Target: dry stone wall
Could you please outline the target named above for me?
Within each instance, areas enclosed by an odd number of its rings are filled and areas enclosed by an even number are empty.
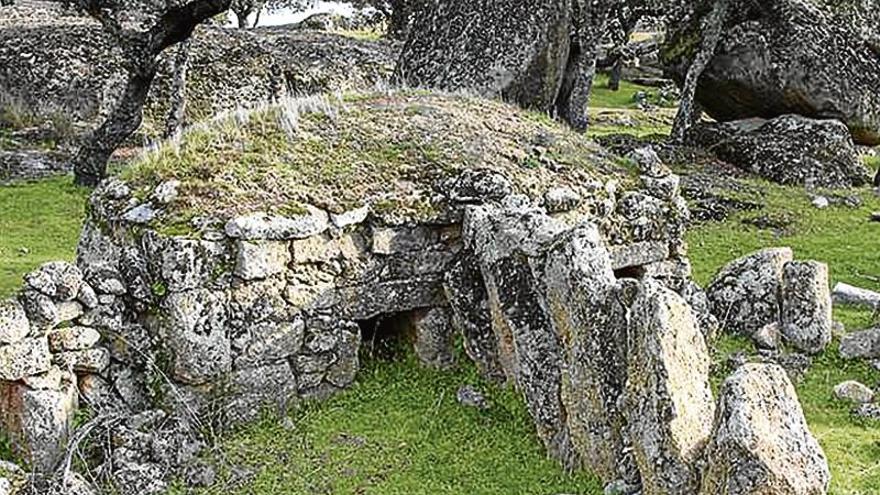
[[[0,419],[35,468],[49,472],[59,463],[77,404],[77,386],[84,405],[99,411],[124,411],[129,417],[117,425],[111,471],[118,483],[147,492],[177,459],[193,459],[195,447],[183,448],[195,425],[224,427],[254,418],[265,408],[283,411],[302,400],[325,398],[353,383],[363,339],[379,337],[385,321],[412,334],[417,354],[427,366],[451,366],[455,332],[462,335],[467,353],[487,377],[506,382],[520,391],[548,453],[569,468],[587,468],[622,493],[699,493],[707,446],[735,440],[713,436],[714,401],[709,385],[708,329],[688,301],[701,299],[690,279],[682,235],[689,215],[673,176],[648,149],[635,156],[642,172],[639,190],[619,191],[612,180],[591,199],[555,189],[538,198],[518,194],[505,176],[494,170],[466,170],[444,180],[433,219],[394,222],[368,206],[338,216],[310,206],[284,216],[264,211],[234,218],[196,218],[197,230],[185,236],[166,235],[154,221],[176,194],[177,183],[164,183],[145,194],[116,179],[105,182],[92,197],[75,264],[49,263],[27,276],[20,295],[0,305],[0,369],[4,406]],[[805,485],[821,490],[824,456],[812,455],[796,459],[807,473]],[[773,428],[780,416],[761,416],[762,396],[740,398],[757,411],[741,420],[757,428]],[[795,413],[785,425],[796,439],[813,438]],[[761,469],[778,474],[789,467],[769,458]],[[821,274],[810,265],[789,270]],[[708,493],[727,493],[716,482]],[[710,466],[709,473],[728,472],[724,467]],[[152,438],[147,449],[137,439]]]

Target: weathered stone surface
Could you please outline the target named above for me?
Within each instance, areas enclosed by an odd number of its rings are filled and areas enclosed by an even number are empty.
[[[260,366],[285,359],[298,353],[302,346],[305,328],[304,322],[300,319],[288,322],[266,322],[257,324],[245,329],[245,334],[236,338],[233,344],[240,349],[235,361],[235,365],[240,368]]]
[[[487,96],[501,96],[527,107],[548,110],[554,105],[563,77],[569,52],[571,28],[571,9],[565,0],[543,0],[539,2],[508,2],[503,7],[492,2],[440,3],[420,14],[411,30],[412,36],[403,51],[396,72],[401,79],[414,86],[436,87],[452,90],[462,89],[476,91]]]
[[[816,354],[825,349],[831,341],[832,315],[832,304],[829,283],[828,265],[812,261],[803,262],[793,261],[785,265],[783,274],[781,331],[786,341],[799,350],[811,354]]]
[[[22,381],[25,385],[31,389],[38,390],[59,390],[67,373],[58,367],[53,365],[50,369],[43,373],[26,377]]]
[[[864,403],[869,403],[873,401],[875,395],[874,391],[865,385],[859,382],[850,380],[840,383],[834,387],[833,393],[838,399],[861,404]]]
[[[80,326],[71,326],[57,329],[50,331],[47,335],[51,352],[72,351],[85,350],[94,347],[101,338],[101,334],[93,328]]]
[[[77,408],[77,390],[75,377],[67,374],[60,390],[33,390],[22,384],[13,382],[0,382],[0,423],[5,431],[11,438],[13,447],[37,472],[50,473],[63,457],[72,428],[72,421]]]
[[[79,373],[102,373],[110,366],[110,354],[108,350],[104,348],[95,348],[86,350],[60,352],[53,355],[53,362],[57,365],[64,369],[71,369]]]
[[[96,374],[82,374],[78,376],[78,386],[81,399],[86,402],[89,406],[95,410],[102,410],[120,406],[119,400],[113,390],[113,385],[101,376]]]
[[[880,293],[864,289],[840,282],[834,286],[832,294],[834,303],[844,305],[866,306],[873,308],[880,308]]]
[[[466,169],[457,175],[446,180],[439,189],[451,202],[468,204],[473,203],[478,204],[493,200],[500,200],[512,194],[513,187],[509,179],[498,172],[487,170]]]
[[[798,185],[811,184],[828,187],[845,187],[866,185],[869,180],[868,171],[861,160],[845,125],[835,120],[815,120],[796,115],[786,115],[767,121],[758,119],[720,123],[706,123],[695,126],[688,136],[689,142],[712,151],[718,158],[780,184]]]
[[[444,278],[444,291],[452,313],[452,321],[455,329],[463,335],[465,351],[470,359],[476,363],[478,369],[483,376],[500,382],[506,378],[498,356],[498,341],[492,328],[487,291],[473,250],[469,249],[462,253],[459,259],[451,265]]]
[[[449,309],[440,307],[431,309],[424,312],[415,312],[413,324],[415,331],[415,339],[414,346],[416,354],[423,365],[440,369],[448,369],[455,365],[454,344],[454,328],[451,321]]]
[[[858,358],[865,359],[871,359],[880,358],[880,328],[849,333],[842,337],[839,351],[842,358],[849,359],[854,359]]]
[[[323,233],[329,226],[329,217],[326,211],[307,205],[305,213],[292,217],[281,217],[262,213],[258,213],[233,219],[228,222],[225,227],[225,234],[232,238],[246,240],[274,240],[278,241],[285,240],[302,239]]]
[[[770,494],[781,495],[824,495],[827,491],[830,475],[827,461],[820,446],[809,430],[794,388],[784,370],[780,366],[764,364],[747,364],[736,370],[722,386],[712,439],[707,449],[706,463],[700,495]]]
[[[767,324],[780,321],[781,315],[781,306],[780,302],[784,265],[794,258],[791,248],[774,248],[760,251],[736,260],[725,266],[715,277],[707,289],[707,294],[712,305],[712,313],[718,318],[725,329],[745,335],[749,335]]]
[[[14,381],[19,380],[27,376],[36,375],[48,371],[51,365],[51,355],[46,337],[25,339],[13,344],[0,346],[0,380]]]
[[[618,468],[623,458],[624,441],[622,437],[625,421],[617,400],[623,392],[627,374],[626,307],[619,299],[620,293],[612,268],[612,261],[594,225],[583,225],[556,241],[548,253],[543,275],[546,286],[547,309],[557,334],[561,336],[565,363],[562,369],[562,398],[572,442],[586,467],[606,482],[616,479],[619,473]]]
[[[56,305],[59,324],[69,322],[75,320],[84,314],[84,308],[78,301],[65,301],[59,303]]]
[[[235,274],[246,280],[262,279],[285,271],[291,259],[291,255],[288,244],[284,242],[266,241],[238,241],[236,250]]]
[[[20,300],[29,320],[37,327],[52,327],[56,325],[60,322],[60,318],[58,308],[53,300],[48,296],[40,292],[33,290],[26,290],[22,292]]]
[[[647,241],[631,244],[613,246],[609,248],[612,260],[612,265],[615,270],[629,267],[633,267],[665,261],[670,257],[669,247],[668,243],[656,241]]]
[[[169,294],[161,305],[164,316],[160,324],[160,332],[172,356],[171,363],[171,377],[183,383],[193,385],[203,384],[219,377],[230,370],[232,362],[231,344],[226,331],[226,295],[201,289],[198,290]]]
[[[780,323],[771,323],[760,328],[752,335],[752,339],[755,345],[758,349],[769,350],[778,350],[782,343],[782,335]]]
[[[697,493],[699,478],[697,462],[710,436],[715,406],[709,382],[710,356],[694,314],[680,296],[651,279],[645,279],[632,306],[629,334],[629,354],[625,401],[625,414],[637,464],[642,478],[643,493],[647,495],[674,494],[687,495]]]
[[[14,343],[19,341],[26,337],[30,331],[30,325],[23,307],[16,299],[11,299],[0,300],[0,345]]]
[[[89,284],[84,282],[81,287],[79,292],[77,296],[77,300],[87,309],[94,309],[99,303],[99,299],[97,294],[93,288]]]
[[[576,459],[565,418],[561,395],[561,366],[563,359],[561,342],[546,313],[541,310],[543,288],[534,275],[531,257],[537,256],[543,245],[565,230],[565,226],[546,215],[543,211],[520,206],[513,202],[500,207],[468,207],[465,213],[464,240],[468,244],[476,247],[487,291],[492,324],[499,344],[499,357],[506,374],[522,391],[529,410],[537,426],[538,434],[550,454],[567,465],[574,465]]]
[[[438,233],[432,229],[422,226],[417,227],[377,228],[373,228],[372,246],[372,251],[377,254],[388,255],[392,254],[416,252],[430,249],[438,242],[439,238]]]
[[[227,271],[231,261],[224,243],[175,237],[164,237],[149,231],[142,240],[145,250],[145,256],[152,272],[157,274],[168,292],[176,292],[195,289],[217,279],[219,273]],[[104,287],[105,291],[119,296],[118,287]]]
[[[818,118],[837,119],[846,124],[857,143],[869,145],[880,144],[880,61],[871,45],[859,31],[863,27],[868,33],[872,26],[859,26],[836,18],[829,5],[801,0],[771,0],[745,6],[729,17],[720,43],[711,62],[700,79],[696,96],[702,107],[716,120],[725,121],[756,117],[770,117],[788,114],[797,114]],[[709,8],[701,8],[702,14],[683,21],[671,20],[673,28],[664,45],[664,61],[679,80],[683,80],[687,66],[698,44],[693,42]]]
[[[461,405],[478,409],[485,410],[489,408],[489,403],[484,394],[479,391],[472,385],[465,385],[458,388],[456,395],[456,399]]]
[[[692,281],[688,281],[681,290],[681,294],[697,316],[701,330],[707,343],[710,344],[714,341],[720,326],[718,319],[711,311],[711,303],[704,289]]]
[[[83,282],[83,275],[79,268],[69,263],[58,261],[43,264],[36,270],[25,276],[25,282],[29,287],[42,293],[58,301],[69,301],[75,299]]]
[[[548,190],[544,195],[544,206],[548,213],[560,213],[573,210],[580,206],[583,201],[582,196],[570,188],[566,187],[559,187]]]
[[[234,372],[231,381],[231,388],[232,399],[226,411],[229,424],[235,425],[256,419],[263,410],[271,404],[279,414],[284,414],[289,406],[293,406],[297,400],[297,381],[288,363],[283,361],[279,363],[259,367],[238,370]]]

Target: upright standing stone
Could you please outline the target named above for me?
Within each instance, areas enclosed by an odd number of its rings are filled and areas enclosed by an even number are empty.
[[[625,420],[618,406],[618,398],[623,392],[626,379],[626,307],[619,302],[611,258],[594,225],[586,225],[577,228],[555,243],[548,254],[544,274],[547,291],[547,309],[556,330],[563,342],[565,365],[562,372],[562,398],[573,444],[588,469],[607,483],[619,478],[618,468],[623,456],[624,443],[622,437]]]
[[[543,288],[536,278],[534,264],[542,246],[564,230],[565,226],[546,215],[543,211],[511,202],[503,206],[470,207],[465,212],[464,241],[478,247],[481,271],[485,280],[493,328],[499,343],[500,360],[507,374],[523,393],[528,408],[536,424],[539,436],[552,456],[569,466],[574,466],[576,461],[571,442],[561,397],[561,370],[563,355],[560,339],[542,307]]]
[[[813,261],[800,262],[794,261],[786,264],[784,268],[782,300],[782,333],[786,340],[797,349],[808,354],[818,354],[827,347],[832,337],[832,302],[829,284],[828,265]]]
[[[747,364],[737,369],[722,386],[712,439],[706,454],[706,464],[700,495],[824,495],[827,491],[830,475],[827,461],[821,448],[809,430],[794,388],[784,369],[776,365],[762,364]]]
[[[781,311],[780,297],[784,265],[793,259],[793,251],[789,248],[774,248],[763,250],[738,259],[725,266],[716,276],[706,290],[712,306],[712,313],[718,318],[725,329],[748,336],[768,324],[780,321]]]
[[[629,337],[629,358],[625,413],[636,459],[642,479],[644,495],[692,495],[697,492],[699,481],[697,462],[709,438],[715,407],[709,383],[710,356],[694,314],[681,297],[654,280],[646,278],[632,307]]]
[[[571,0],[473,0],[475,1],[438,2],[418,16],[411,30],[411,35],[403,50],[396,71],[398,78],[413,86],[434,87],[450,90],[472,90],[486,96],[502,96],[523,106],[543,110],[550,110],[556,101],[561,86],[569,55],[572,24],[571,15]]]
[[[51,473],[63,457],[71,431],[73,418],[78,404],[77,386],[75,376],[65,373],[58,388],[33,389],[20,382],[0,382],[0,426],[11,438],[14,450],[31,464],[32,468],[41,473]]]

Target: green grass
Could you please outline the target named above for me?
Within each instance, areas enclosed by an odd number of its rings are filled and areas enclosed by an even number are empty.
[[[638,85],[625,81],[620,81],[620,86],[618,91],[613,91],[608,88],[609,75],[605,74],[598,74],[595,79],[593,84],[590,103],[592,107],[604,108],[634,109],[638,107],[633,95],[639,92],[643,92],[647,94],[650,101],[655,101],[658,92],[656,88]]]
[[[428,494],[491,494],[510,493],[539,495],[560,493],[601,494],[601,484],[585,473],[565,475],[557,463],[547,458],[534,432],[534,426],[518,394],[484,384],[470,365],[456,372],[433,371],[420,367],[411,352],[393,361],[368,360],[354,387],[329,401],[308,406],[292,415],[287,427],[270,418],[223,439],[213,460],[220,466],[238,466],[256,474],[250,482],[236,485],[228,468],[220,468],[219,484],[200,493],[211,494]],[[486,411],[463,407],[456,402],[456,390],[462,384],[474,384],[487,391],[494,405]],[[181,487],[171,493],[185,493]]]
[[[71,177],[59,177],[50,179],[7,186],[0,186],[0,256],[0,297],[11,294],[19,288],[24,274],[46,261],[57,260],[73,260],[84,215],[87,190],[73,186]]]
[[[799,259],[815,259],[829,264],[833,282],[842,281],[880,291],[880,255],[877,250],[880,224],[868,222],[869,213],[880,209],[880,198],[869,192],[862,194],[865,204],[862,208],[832,207],[823,211],[812,207],[803,189],[760,183],[767,193],[762,197],[767,205],[764,211],[736,214],[723,223],[706,224],[691,230],[688,236],[696,280],[706,284],[718,269],[731,260],[761,248],[777,246],[791,246]],[[859,421],[850,412],[851,406],[833,399],[832,390],[837,383],[853,379],[874,387],[880,380],[880,374],[865,363],[840,359],[836,343],[822,355],[815,358],[813,366],[803,382],[796,385],[811,431],[816,435],[829,459],[832,472],[831,495],[866,495],[880,493],[880,430],[877,426]],[[782,235],[742,224],[742,220],[767,213],[778,214],[788,213],[794,221]],[[844,323],[849,331],[866,328],[871,324],[871,312],[849,309],[835,310],[835,318]],[[725,336],[717,346],[718,359],[738,350],[750,350],[751,346],[740,339]]]

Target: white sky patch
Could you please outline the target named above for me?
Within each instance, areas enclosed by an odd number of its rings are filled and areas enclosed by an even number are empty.
[[[260,17],[258,26],[271,26],[282,25],[300,22],[311,15],[319,13],[332,13],[350,16],[353,12],[351,5],[343,2],[319,1],[315,7],[304,11],[295,12],[290,9],[284,9],[272,12],[264,11]],[[230,10],[230,25],[237,25],[237,17]]]

